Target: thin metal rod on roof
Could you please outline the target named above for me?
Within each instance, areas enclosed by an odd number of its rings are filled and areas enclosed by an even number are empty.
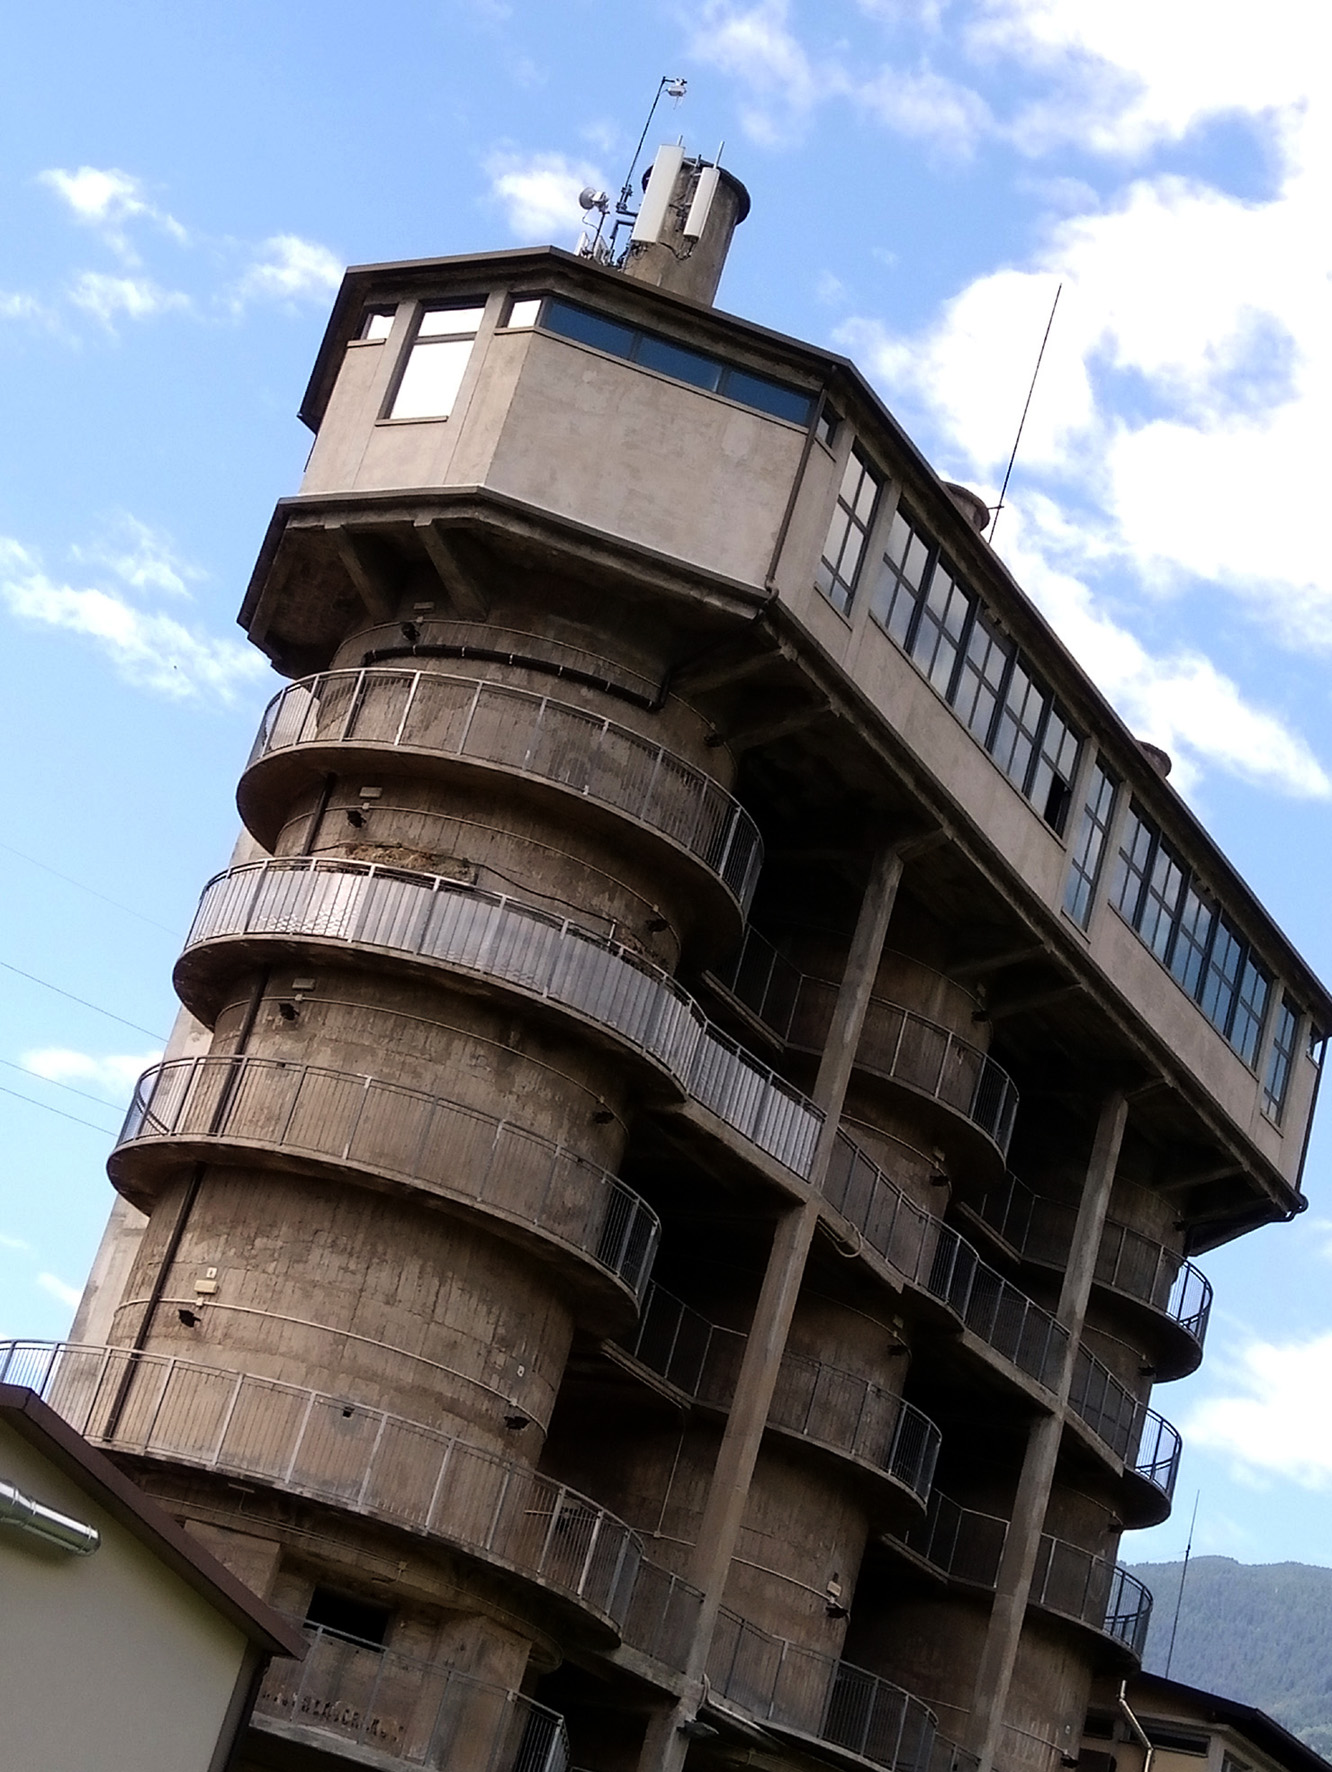
[[[992,543],[998,515],[1003,508],[1006,493],[1028,414],[1037,378],[1039,374],[1062,289],[1062,281],[1056,291],[1012,449],[1001,488],[999,501],[994,508],[987,540]]]
[[[1195,1502],[1192,1514],[1177,1597],[1164,1673],[1165,1677],[1169,1676],[1182,1604],[1185,1583],[1187,1576],[1200,1498],[1200,1489],[1195,1496]]]

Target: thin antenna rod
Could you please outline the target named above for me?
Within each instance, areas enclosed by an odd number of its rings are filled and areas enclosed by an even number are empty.
[[[1005,496],[1027,418],[1037,379],[1042,363],[1062,289],[1062,281],[1057,288],[1014,442],[1004,477],[999,500],[994,510],[987,540],[992,543],[998,515],[1004,507]]]
[[[632,200],[632,180],[657,107],[663,94],[669,88],[681,88],[680,93],[673,92],[672,97],[682,97],[686,82],[678,77],[663,76],[649,111],[620,194],[618,212],[622,214],[626,212]]]
[[[1195,1496],[1195,1502],[1191,1520],[1174,1615],[1164,1673],[1164,1677],[1169,1677],[1181,1609],[1185,1583],[1187,1577],[1200,1498],[1200,1489]]]

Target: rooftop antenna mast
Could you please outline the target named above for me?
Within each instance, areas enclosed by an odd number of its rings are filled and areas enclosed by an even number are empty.
[[[1042,363],[1062,289],[1062,281],[1056,291],[1012,449],[1003,480],[998,503],[994,506],[987,540],[992,544],[998,516],[1004,505],[1006,493],[1028,414],[1037,379]]]
[[[584,212],[584,233],[579,244],[579,255],[589,257],[601,263],[612,262],[619,230],[635,221],[637,212],[633,208],[633,180],[654,115],[664,95],[677,104],[687,95],[687,81],[681,77],[663,76],[648,112],[631,162],[616,203],[615,219],[608,241],[602,238],[610,210],[609,193],[587,186],[580,192],[579,203]],[[589,232],[594,214],[598,217],[594,232]]]
[[[1195,1500],[1184,1557],[1164,1672],[1164,1677],[1169,1677],[1184,1592],[1184,1588],[1187,1577],[1200,1498],[1200,1489],[1195,1496]]]

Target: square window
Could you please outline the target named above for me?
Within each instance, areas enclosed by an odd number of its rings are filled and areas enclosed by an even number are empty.
[[[532,328],[536,326],[540,314],[541,298],[524,298],[515,300],[511,303],[505,326],[511,330]]]
[[[473,334],[479,329],[484,311],[479,305],[468,307],[430,308],[425,310],[421,317],[417,333],[418,338],[454,337]]]
[[[395,316],[396,309],[369,309],[363,317],[358,337],[366,341],[383,341],[389,336]]]
[[[475,341],[469,337],[458,339],[424,339],[415,344],[410,353],[397,389],[390,413],[391,418],[447,418],[451,412]]]

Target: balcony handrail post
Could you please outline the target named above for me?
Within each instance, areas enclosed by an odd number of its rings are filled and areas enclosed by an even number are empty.
[[[306,1393],[306,1404],[299,1427],[296,1431],[291,1453],[283,1480],[290,1484],[294,1472],[307,1426],[314,1408],[316,1393],[309,1389]]]
[[[393,741],[395,748],[402,744],[408,718],[414,704],[423,673],[418,670],[410,674],[410,689],[405,700]]]
[[[375,1464],[389,1418],[386,1412],[378,1411],[378,1423],[375,1439],[367,1456],[357,1496],[357,1507],[366,1506],[366,1497],[374,1471]],[[361,1413],[369,1413],[363,1409]]]

